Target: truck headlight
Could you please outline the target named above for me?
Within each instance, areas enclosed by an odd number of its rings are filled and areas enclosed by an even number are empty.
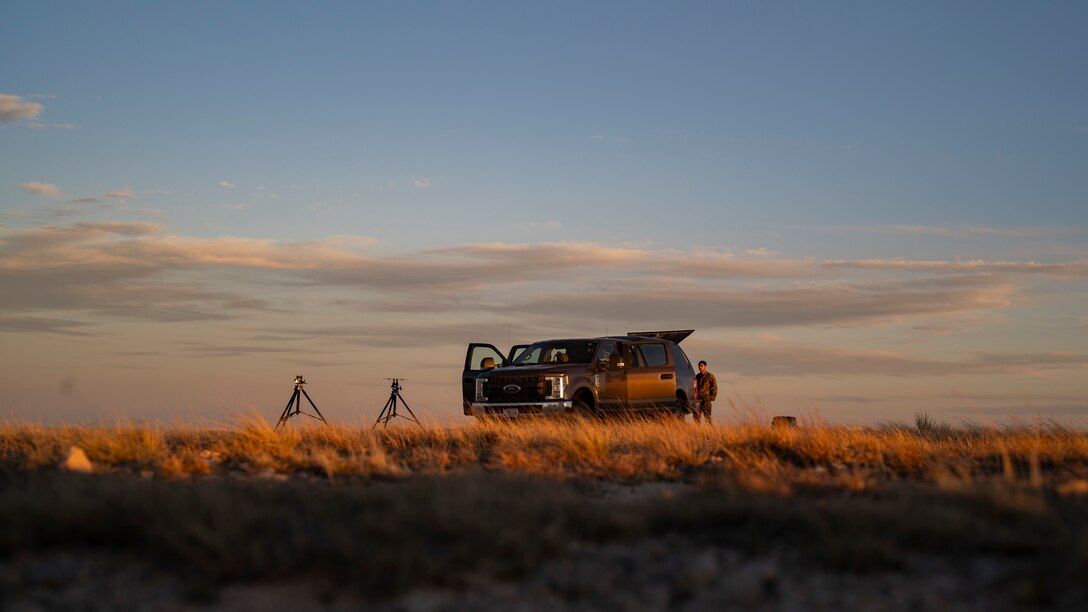
[[[566,374],[562,375],[545,376],[545,395],[546,399],[553,400],[564,399],[567,380]]]
[[[486,378],[477,378],[475,381],[475,395],[476,401],[486,401],[487,399],[485,392],[485,387],[487,380]]]

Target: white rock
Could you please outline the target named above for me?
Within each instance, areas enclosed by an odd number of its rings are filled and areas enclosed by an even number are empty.
[[[77,446],[72,446],[61,463],[60,468],[69,471],[87,473],[93,472],[93,465],[83,450]]]

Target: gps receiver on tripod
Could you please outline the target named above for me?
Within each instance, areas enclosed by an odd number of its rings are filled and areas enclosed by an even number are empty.
[[[398,416],[397,411],[398,400],[402,403],[404,407],[408,412],[410,416],[399,415],[414,422],[418,425],[422,426],[412,411],[408,404],[401,395],[401,379],[395,378],[386,378],[386,380],[391,380],[391,391],[390,396],[374,424],[372,430],[380,423],[387,427],[389,421]]]
[[[275,428],[277,431],[290,417],[301,414],[316,419],[328,424],[327,420],[323,416],[307,393],[302,387],[307,383],[301,373],[294,378],[294,391],[281,416]],[[301,410],[301,397],[304,396],[317,415],[312,415]]]

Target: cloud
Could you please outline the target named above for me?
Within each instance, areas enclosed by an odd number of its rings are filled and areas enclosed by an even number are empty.
[[[972,225],[948,225],[940,226],[899,224],[893,225],[859,226],[788,226],[792,229],[833,233],[871,233],[917,235],[929,235],[955,239],[992,236],[997,237],[1042,238],[1085,234],[1085,229],[1072,227],[1023,227],[1001,228]]]
[[[1072,262],[1049,264],[1034,262],[1011,262],[978,260],[972,261],[936,261],[893,259],[867,259],[863,260],[829,260],[820,265],[830,268],[846,268],[876,270],[889,270],[935,272],[947,272],[1035,274],[1046,275],[1062,278],[1088,278],[1088,262]]]
[[[28,102],[19,96],[10,94],[0,94],[0,125],[11,123],[20,120],[37,118],[44,108],[42,104],[33,102]]]
[[[14,313],[47,310],[64,310],[92,313],[114,319],[165,321],[231,319],[235,310],[262,306],[260,302],[248,301],[229,290],[208,288],[168,278],[187,267],[170,264],[170,249],[161,249],[155,257],[145,250],[131,248],[145,241],[164,238],[156,224],[130,222],[84,223],[58,227],[49,227],[0,235],[0,282],[6,289],[0,297],[0,311]]]
[[[227,181],[222,180],[218,183],[220,187],[227,189],[231,189],[236,188],[234,184]]]
[[[35,316],[7,315],[0,315],[0,331],[15,332],[50,333],[78,336],[90,336],[94,334],[77,329],[88,324],[83,321]]]
[[[469,244],[384,256],[367,255],[366,249],[380,242],[371,237],[334,235],[320,240],[291,242],[237,237],[199,238],[174,235],[155,223],[82,223],[26,229],[0,229],[0,282],[7,289],[0,298],[0,311],[31,313],[37,309],[78,310],[142,320],[230,319],[245,311],[270,310],[266,287],[297,287],[313,297],[311,302],[330,312],[356,311],[454,317],[517,317],[541,326],[560,321],[568,331],[574,322],[607,317],[618,325],[688,325],[704,329],[745,329],[799,326],[868,326],[894,324],[932,326],[951,316],[998,311],[1021,299],[1031,277],[1084,278],[1083,265],[988,262],[797,260],[762,257],[747,260],[713,250],[680,251],[599,245],[591,243]]]
[[[101,197],[105,198],[126,199],[135,199],[139,196],[126,188],[122,190],[107,192],[101,194]]]
[[[133,237],[153,235],[160,232],[161,226],[156,224],[139,222],[124,222],[115,221],[111,222],[82,222],[71,225],[68,229],[75,233],[91,233],[110,234]]]
[[[123,203],[130,199],[139,199],[140,196],[126,187],[121,190],[106,192],[93,196],[86,196],[75,198],[68,200],[69,203],[88,204],[98,203],[104,200],[113,199],[119,200]]]
[[[283,332],[275,339],[281,343],[318,339],[323,343],[333,343],[350,347],[363,346],[390,348],[404,348],[446,346],[464,347],[466,340],[479,341],[495,336],[495,325],[491,319],[478,319],[466,321],[454,321],[438,318],[415,320],[391,320],[376,324],[304,326]],[[542,330],[525,326],[516,326],[513,330],[514,338],[535,337]],[[508,331],[504,325],[503,336]]]
[[[675,321],[700,328],[750,328],[823,325],[846,325],[855,326],[897,322],[908,317],[921,317],[1000,308],[1009,305],[1012,289],[1003,283],[985,287],[949,287],[924,290],[905,288],[896,283],[832,283],[801,287],[785,287],[765,289],[719,287],[671,286],[662,282],[633,282],[625,286],[595,287],[587,290],[557,292],[510,304],[503,304],[495,309],[559,316],[576,316],[580,313],[603,313],[617,321],[659,321],[663,324]]]
[[[751,255],[762,257],[767,256],[777,255],[777,252],[768,249],[763,247],[747,250],[744,252]]]
[[[413,180],[413,185],[418,189],[429,189],[432,184],[431,179],[427,178],[418,178]]]
[[[26,128],[37,129],[74,129],[76,125],[69,123],[61,123],[47,124],[39,122],[34,122],[26,124]]]
[[[896,377],[931,376],[944,377],[952,376],[997,374],[1002,375],[1035,375],[1050,371],[1088,369],[1088,354],[1058,353],[980,353],[958,360],[928,359],[894,352],[797,345],[756,346],[731,344],[727,346],[721,345],[714,348],[729,358],[716,366],[720,371],[747,377],[790,376],[826,376],[839,377],[863,375],[874,375]]]
[[[244,203],[238,203],[234,204],[225,204],[218,206],[222,209],[235,210],[244,210],[248,208],[250,204]]]
[[[386,241],[370,236],[336,234],[326,238],[323,242],[329,246],[334,247],[368,247],[385,243]]]
[[[947,226],[905,225],[894,225],[889,228],[897,233],[912,234],[926,234],[958,239],[979,236],[1019,237],[1042,237],[1060,234],[1078,233],[1070,228],[998,228],[983,226],[965,226],[961,225]]]
[[[26,191],[51,198],[57,198],[60,194],[59,188],[54,184],[35,181],[21,183],[20,188]]]

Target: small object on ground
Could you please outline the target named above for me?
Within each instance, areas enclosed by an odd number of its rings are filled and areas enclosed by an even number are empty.
[[[72,446],[69,450],[59,466],[61,469],[74,472],[89,473],[93,472],[93,465],[87,456],[84,450],[76,446]]]
[[[797,428],[797,418],[793,416],[773,416],[771,424],[772,428]]]

